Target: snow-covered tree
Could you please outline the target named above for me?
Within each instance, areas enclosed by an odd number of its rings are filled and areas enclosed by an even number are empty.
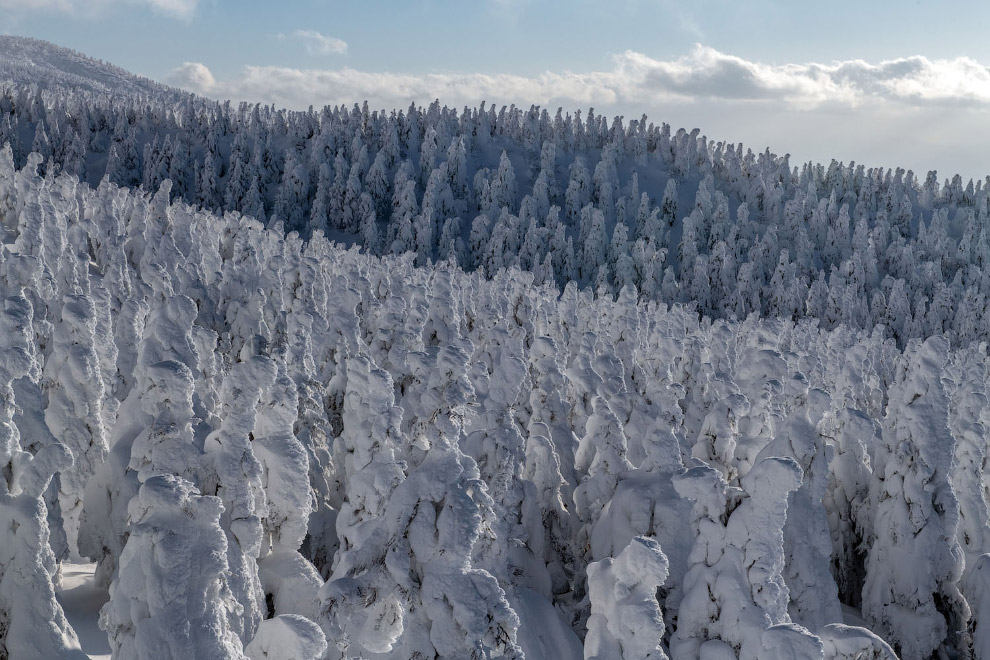
[[[415,402],[413,413],[420,421],[413,424],[411,442],[419,449],[417,463],[393,492],[384,515],[393,540],[384,559],[399,592],[405,594],[407,616],[404,635],[398,641],[400,657],[474,658],[493,657],[520,658],[521,654],[515,636],[520,622],[495,578],[488,572],[471,566],[471,551],[481,534],[483,521],[492,520],[492,503],[474,461],[460,451],[457,443],[462,431],[461,422],[473,392],[464,376],[469,355],[454,344],[426,353],[412,354],[414,377],[422,384],[421,397]]]
[[[26,444],[14,422],[16,403],[11,381],[26,376],[36,365],[32,365],[32,306],[22,294],[5,298],[0,316],[0,335],[3,347],[0,369],[0,461],[4,475],[0,482],[0,518],[6,531],[0,558],[0,629],[4,630],[0,643],[0,655],[15,660],[37,657],[69,658],[78,642],[55,596],[54,585],[58,570],[49,542],[48,517],[44,495],[52,478],[72,466],[72,454],[63,444],[49,444],[33,454],[22,447]]]
[[[53,433],[72,450],[75,458],[72,468],[62,473],[59,479],[60,491],[59,496],[69,548],[75,555],[84,489],[87,481],[106,459],[108,448],[104,430],[102,410],[103,398],[100,360],[95,350],[96,310],[92,300],[87,296],[78,293],[65,296],[60,307],[60,317],[55,325],[52,357],[48,362],[44,377],[47,383],[48,405],[45,410],[46,423]]]
[[[591,609],[584,651],[586,660],[625,659],[666,660],[667,656],[660,644],[664,631],[664,620],[656,599],[657,589],[663,585],[668,573],[668,562],[658,543],[651,538],[635,537],[615,559],[608,558],[588,565],[588,581]]]
[[[262,390],[274,380],[274,365],[260,356],[251,356],[247,361],[236,363],[225,378],[220,392],[222,421],[219,428],[207,437],[204,444],[206,462],[211,462],[215,483],[212,489],[221,500],[223,509],[220,519],[226,541],[227,582],[233,596],[241,606],[238,615],[231,618],[234,629],[243,641],[249,641],[264,615],[263,606],[264,597],[256,563],[261,553],[263,531],[262,519],[267,513],[267,500],[262,481],[262,468],[252,450],[251,440]]]
[[[956,535],[960,508],[950,480],[955,442],[948,427],[948,399],[940,377],[948,356],[948,342],[942,338],[932,338],[923,343],[912,342],[898,365],[898,375],[889,392],[881,444],[876,448],[870,499],[875,515],[863,594],[863,612],[868,622],[890,642],[903,660],[922,660],[949,643],[964,652],[969,643],[966,631],[971,612],[958,587],[965,563]],[[928,567],[923,571],[904,570],[919,565]]]
[[[330,657],[347,657],[356,653],[388,653],[404,631],[406,595],[395,588],[394,581],[384,563],[391,536],[385,517],[386,507],[394,490],[406,476],[395,453],[404,439],[400,430],[402,409],[395,406],[393,384],[388,372],[374,367],[368,358],[358,356],[348,360],[342,439],[346,447],[346,462],[344,466],[346,497],[337,520],[337,532],[342,544],[330,578],[321,591],[323,626],[336,650]]]
[[[115,657],[144,659],[159,658],[174,660],[196,657],[241,660],[245,658],[240,640],[226,622],[226,604],[233,600],[225,582],[226,562],[226,540],[220,525],[222,505],[218,498],[199,495],[191,483],[171,475],[158,475],[147,478],[128,507],[130,538],[120,558],[119,574],[110,587],[111,598],[101,611],[100,625],[108,634]]]
[[[741,660],[753,660],[764,657],[763,634],[771,626],[788,623],[788,590],[784,579],[785,557],[782,531],[787,514],[787,497],[801,482],[801,471],[793,459],[765,458],[742,478],[742,491],[729,491],[720,473],[706,466],[691,469],[673,481],[679,494],[696,502],[692,511],[692,527],[697,535],[691,555],[674,637],[671,642],[671,656],[684,659],[719,657],[717,653],[728,654]]]

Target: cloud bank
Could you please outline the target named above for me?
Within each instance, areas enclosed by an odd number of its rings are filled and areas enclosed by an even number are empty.
[[[841,160],[888,167],[901,166],[923,174],[931,169],[981,178],[987,172],[986,145],[978,138],[985,133],[985,117],[990,105],[990,71],[971,58],[935,59],[917,56],[871,63],[859,59],[839,62],[772,65],[747,60],[699,45],[683,57],[662,61],[630,50],[614,57],[611,69],[593,72],[547,72],[537,76],[478,73],[442,73],[415,75],[362,71],[350,68],[306,69],[249,65],[231,79],[216,80],[206,65],[188,62],[172,73],[171,83],[212,98],[261,102],[299,109],[368,101],[371,108],[406,108],[410,102],[425,104],[437,99],[451,107],[475,106],[483,100],[498,106],[511,103],[527,108],[535,103],[552,111],[594,107],[598,113],[636,117],[646,112],[651,120],[668,122],[674,127],[700,127],[709,137],[744,143],[760,152],[768,146],[777,153],[792,153],[794,162]]]
[[[860,60],[826,63],[770,65],[755,62],[697,45],[688,55],[672,60],[659,60],[629,50],[615,57],[611,70],[594,72],[547,72],[537,76],[477,73],[451,73],[414,75],[341,69],[303,69],[268,66],[248,66],[234,79],[216,82],[207,89],[188,86],[192,91],[225,98],[271,102],[294,108],[368,100],[375,107],[403,107],[411,101],[428,102],[437,97],[449,105],[475,104],[482,100],[548,105],[654,105],[673,102],[723,101],[782,104],[794,110],[809,110],[829,106],[856,107],[867,103],[890,102],[909,106],[923,104],[990,105],[990,69],[971,58],[933,59],[917,56],[871,63]],[[299,31],[291,35],[305,42],[311,53],[346,53],[345,43],[312,31]]]
[[[202,63],[185,62],[170,73],[166,80],[170,84],[180,88],[194,90],[203,95],[208,95],[216,86],[216,82],[210,70]]]

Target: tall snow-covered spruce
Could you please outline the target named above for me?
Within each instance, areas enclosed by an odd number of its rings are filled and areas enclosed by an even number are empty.
[[[955,443],[948,425],[949,403],[940,374],[948,362],[948,341],[933,337],[922,344],[912,341],[898,365],[897,378],[890,388],[883,428],[883,443],[876,449],[876,464],[869,494],[875,510],[873,541],[867,562],[863,607],[867,620],[886,636],[903,660],[923,660],[949,644],[968,655],[971,642],[967,631],[971,611],[960,590],[965,558],[955,533],[960,520],[959,503],[950,481]],[[909,569],[919,564],[927,567],[923,572]]]
[[[23,295],[15,294],[5,299],[0,317],[0,335],[3,341],[2,360],[0,364],[0,457],[4,475],[0,482],[0,519],[6,532],[0,556],[0,656],[14,660],[36,657],[69,658],[78,642],[57,601],[54,588],[58,567],[49,544],[49,525],[44,494],[52,477],[72,466],[72,454],[64,445],[56,443],[43,447],[34,454],[27,451],[13,418],[16,404],[12,381],[27,375],[32,368],[32,306]]]

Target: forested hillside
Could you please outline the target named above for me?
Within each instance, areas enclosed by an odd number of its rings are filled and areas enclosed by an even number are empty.
[[[438,105],[385,114],[356,107],[297,113],[169,96],[168,90],[106,94],[55,82],[45,86],[0,85],[0,291],[0,526],[0,658],[80,658],[78,639],[56,598],[63,562],[89,560],[110,597],[98,617],[115,659],[300,659],[820,660],[990,658],[990,490],[986,479],[989,357],[984,339],[987,188],[850,165],[801,165],[645,122],[489,106],[457,112]]]
[[[491,276],[500,268],[517,267],[561,288],[571,281],[616,295],[627,283],[636,286],[640,299],[697,304],[698,313],[714,318],[815,317],[826,330],[841,324],[868,330],[881,323],[900,342],[946,332],[957,346],[986,338],[985,312],[990,283],[984,270],[990,260],[987,182],[939,181],[934,171],[923,176],[850,164],[791,164],[788,158],[709,140],[698,131],[672,130],[669,125],[553,109],[486,106],[456,110],[439,105],[388,112],[360,106],[293,112],[263,106],[218,104],[164,89],[142,95],[98,93],[77,88],[0,84],[0,142],[10,141],[18,167],[34,151],[57,171],[75,174],[95,187],[104,176],[116,184],[155,192],[166,178],[172,181],[171,196],[219,213],[234,210],[307,237],[314,231],[377,255],[416,252],[418,265],[447,260]]]

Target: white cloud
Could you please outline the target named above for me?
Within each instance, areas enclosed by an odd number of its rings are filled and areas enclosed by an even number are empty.
[[[291,107],[359,102],[366,99],[375,107],[403,107],[411,101],[428,102],[437,97],[449,105],[475,104],[483,100],[508,103],[551,105],[651,105],[719,100],[741,103],[775,103],[800,111],[835,106],[854,108],[866,103],[886,102],[909,106],[924,104],[990,105],[990,69],[969,58],[934,60],[918,56],[871,64],[857,59],[843,62],[771,65],[751,61],[698,45],[688,55],[672,60],[659,60],[629,50],[615,57],[612,70],[593,72],[547,72],[534,77],[509,74],[451,73],[417,75],[362,71],[346,68],[324,70],[248,65],[237,78],[212,84],[208,94],[240,100],[273,102]],[[320,52],[339,52],[347,45],[314,32],[300,31],[293,34]],[[189,84],[189,88],[206,94],[206,89]]]
[[[198,0],[0,0],[0,10],[10,11],[14,13],[47,12],[65,13],[75,16],[97,16],[113,6],[122,4],[147,7],[161,14],[178,18],[187,19],[191,18],[194,14],[198,5]]]
[[[193,90],[205,95],[215,88],[216,82],[210,70],[202,63],[186,62],[179,67],[173,69],[167,77],[166,82],[177,87]]]
[[[346,42],[337,38],[326,36],[317,31],[311,30],[296,30],[290,34],[279,33],[276,37],[280,40],[291,40],[301,42],[311,55],[316,55],[347,54],[348,46]]]

